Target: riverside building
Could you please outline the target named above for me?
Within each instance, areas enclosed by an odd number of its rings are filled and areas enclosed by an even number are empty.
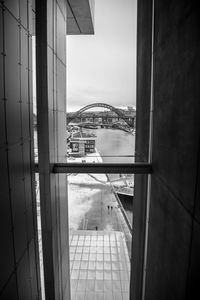
[[[79,131],[80,132],[73,133],[71,139],[70,137],[70,141],[71,155],[74,156],[84,157],[86,154],[95,152],[95,139],[94,135],[86,134]]]
[[[41,299],[70,300],[74,294],[70,279],[70,272],[75,277],[71,280],[78,280],[76,294],[79,285],[81,295],[75,295],[76,299],[86,299],[88,292],[83,281],[95,280],[94,290],[89,294],[95,299],[120,299],[143,300],[163,300],[200,299],[199,278],[200,262],[199,258],[200,248],[200,162],[199,140],[200,132],[199,82],[200,74],[200,29],[199,22],[200,18],[199,1],[180,1],[138,0],[137,25],[137,91],[136,158],[134,164],[74,164],[66,163],[66,64],[66,34],[82,35],[94,34],[93,1],[83,0],[32,0],[24,1],[14,0],[0,2],[0,173],[1,251],[0,300],[11,299],[32,300]],[[129,270],[126,249],[121,232],[107,236],[98,232],[80,234],[80,238],[68,233],[68,210],[66,180],[66,174],[83,173],[135,173],[135,189],[133,205],[133,235],[129,278],[127,274]],[[38,164],[34,159],[32,72],[32,39],[36,37],[37,126],[38,142]],[[39,175],[39,187],[40,203],[36,203],[35,174]],[[70,264],[70,249],[77,256],[76,263]],[[37,211],[39,207],[42,223],[37,223]],[[110,219],[110,206],[105,217]],[[95,244],[88,248],[87,241]],[[90,272],[89,265],[93,267],[95,272]],[[42,240],[42,249],[39,245],[38,239]],[[43,260],[41,273],[41,254]],[[104,259],[103,264],[97,257]],[[120,288],[120,292],[116,293],[116,288]],[[124,269],[120,269],[120,263]]]

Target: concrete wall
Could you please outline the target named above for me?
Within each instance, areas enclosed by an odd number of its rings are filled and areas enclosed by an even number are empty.
[[[200,71],[200,16],[198,1],[175,0],[167,1],[155,0],[155,22],[154,55],[153,60],[154,68],[153,93],[154,105],[152,162],[153,166],[149,228],[146,286],[145,299],[200,299],[199,281],[200,254],[200,230],[199,189],[200,185],[199,178],[200,162],[200,103],[199,99],[200,93],[199,85]],[[146,114],[146,104],[149,108],[149,100],[143,92],[144,98],[138,98],[137,107],[137,120],[142,126],[137,133],[136,148],[142,151],[141,145],[143,140],[147,135],[148,130],[143,119]],[[139,5],[138,19],[139,29],[138,41],[140,51],[145,47],[145,37],[149,30],[148,18],[141,18],[149,8],[149,2],[140,0]],[[138,90],[146,89],[146,82],[145,75],[149,77],[144,62],[150,52],[145,54],[142,64],[138,65],[143,78],[139,77]],[[136,182],[136,195],[146,186]],[[140,237],[134,241],[140,244],[142,238]],[[145,32],[143,36],[141,26]],[[136,215],[136,222],[139,221]],[[140,57],[141,51],[137,55]]]
[[[66,146],[66,25],[67,21],[66,16],[66,1],[62,0],[58,1],[54,0],[38,0],[36,3],[36,65],[37,87],[37,107],[38,129],[38,143],[40,186],[41,211],[44,265],[45,288],[46,299],[70,299],[69,262],[68,221],[66,179],[66,175],[56,174],[52,174],[50,164],[65,162]]]
[[[31,53],[32,47],[32,13],[31,1],[0,1],[0,237],[1,241],[0,252],[0,299],[40,299],[40,290],[38,252],[36,229],[34,170],[33,137],[32,88],[32,57]]]
[[[200,200],[197,195],[198,170],[199,166],[200,108],[199,98],[200,94],[199,86],[200,70],[200,45],[199,41],[200,31],[200,17],[198,1],[177,1],[155,1],[155,28],[154,51],[154,112],[153,135],[153,155],[154,173],[152,181],[148,258],[147,295],[152,295],[147,299],[183,299],[189,293],[189,299],[193,298],[194,289],[190,289],[190,276],[198,277],[198,273],[195,274],[192,270],[191,260],[198,262],[200,258],[191,251],[195,242],[200,252],[200,235],[199,212],[197,204]],[[199,298],[200,294],[198,286],[194,287],[198,292]]]

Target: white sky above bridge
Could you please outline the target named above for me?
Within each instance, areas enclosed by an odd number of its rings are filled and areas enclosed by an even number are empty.
[[[67,111],[75,111],[86,105],[99,102],[107,103],[116,107],[123,107],[128,105],[135,106],[136,100],[136,30],[137,0],[95,0],[95,12],[94,16],[95,24],[95,35],[79,35],[67,36]]]

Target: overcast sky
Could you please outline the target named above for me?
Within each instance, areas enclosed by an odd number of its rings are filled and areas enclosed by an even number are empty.
[[[95,0],[95,12],[94,16],[95,24],[95,35],[82,35],[67,36],[67,111],[75,111],[86,105],[93,103],[102,102],[119,107],[130,105],[135,107],[136,95],[136,12],[137,8],[136,4],[136,0]]]

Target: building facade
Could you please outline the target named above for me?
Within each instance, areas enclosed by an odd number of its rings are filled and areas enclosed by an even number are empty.
[[[74,133],[70,139],[70,143],[71,153],[72,156],[76,156],[83,157],[89,153],[94,153],[95,151],[95,143],[96,139],[93,137],[89,136],[86,134],[79,132],[78,133]]]

